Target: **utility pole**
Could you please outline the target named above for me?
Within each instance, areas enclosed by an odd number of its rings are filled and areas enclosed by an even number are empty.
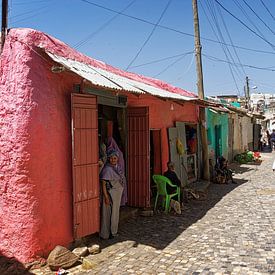
[[[246,83],[246,89],[247,103],[247,109],[249,109],[250,97],[249,82],[249,80],[248,75],[245,79]]]
[[[193,12],[194,21],[195,43],[196,66],[198,80],[197,81],[198,93],[199,99],[204,99],[203,75],[202,70],[201,47],[200,40],[199,23],[197,3],[197,0],[192,0]],[[202,152],[203,164],[203,178],[206,180],[210,180],[209,167],[208,144],[207,140],[206,121],[205,108],[201,107],[199,107],[199,115],[201,131]]]
[[[246,108],[249,109],[250,99],[250,94],[249,83],[249,79],[247,75],[246,77]]]
[[[1,36],[1,54],[4,46],[4,45],[7,32],[7,26],[8,4],[8,0],[2,0],[2,19]]]

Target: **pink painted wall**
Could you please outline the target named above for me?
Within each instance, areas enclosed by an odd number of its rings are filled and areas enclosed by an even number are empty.
[[[35,255],[47,256],[48,252],[57,244],[68,244],[72,239],[72,190],[71,161],[70,104],[70,94],[72,90],[73,83],[79,83],[80,79],[76,78],[73,74],[54,74],[50,71],[51,63],[46,61],[27,46],[17,41],[11,41],[11,36],[6,43],[2,57],[0,91],[0,191],[0,252],[6,256],[14,256],[24,262],[32,260]]]
[[[168,132],[167,128],[174,127],[176,121],[188,122],[193,123],[198,123],[198,109],[197,105],[187,102],[179,104],[171,101],[167,100],[158,99],[149,95],[144,95],[136,96],[132,94],[128,94],[128,106],[149,106],[149,119],[150,129],[161,129],[162,163],[162,171],[165,171],[167,169],[167,165],[166,165],[169,160],[169,145]]]

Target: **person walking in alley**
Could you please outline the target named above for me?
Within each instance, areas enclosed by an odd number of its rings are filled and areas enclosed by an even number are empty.
[[[271,135],[270,136],[271,150],[275,149],[275,129],[273,129]]]
[[[124,183],[126,180],[121,168],[118,162],[119,155],[118,151],[114,150],[107,151],[108,160],[106,164],[103,168],[100,175],[100,179],[102,186],[102,202],[101,221],[100,238],[105,239],[112,238],[116,236],[118,231],[119,217],[120,206],[121,198],[123,190]]]

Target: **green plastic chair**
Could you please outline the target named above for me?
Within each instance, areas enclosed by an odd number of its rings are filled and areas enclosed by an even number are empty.
[[[170,201],[172,197],[178,196],[178,200],[180,203],[180,187],[179,187],[176,185],[172,184],[172,183],[167,177],[160,175],[153,175],[153,180],[156,184],[157,188],[157,193],[155,201],[154,210],[156,210],[158,200],[159,196],[163,196],[165,199],[165,200],[163,204],[165,204],[165,211],[167,214],[170,210]],[[166,186],[169,185],[176,188],[176,192],[172,194],[168,194],[167,191]]]

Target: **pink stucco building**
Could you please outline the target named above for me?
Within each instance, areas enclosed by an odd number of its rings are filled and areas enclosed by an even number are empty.
[[[80,54],[65,44],[43,33],[30,29],[11,29],[8,34],[1,57],[0,108],[0,252],[7,257],[13,256],[24,262],[32,261],[36,256],[46,257],[49,251],[56,245],[67,245],[76,238],[98,232],[99,224],[98,145],[98,134],[101,132],[108,136],[108,121],[121,132],[117,133],[124,148],[128,170],[128,204],[137,207],[150,206],[150,166],[155,173],[163,173],[170,156],[168,128],[174,127],[176,121],[197,125],[198,119],[198,108],[194,94],[172,86],[160,81],[120,70]],[[154,154],[150,159],[150,142],[155,147]],[[53,68],[59,68],[58,74],[54,72]]]

